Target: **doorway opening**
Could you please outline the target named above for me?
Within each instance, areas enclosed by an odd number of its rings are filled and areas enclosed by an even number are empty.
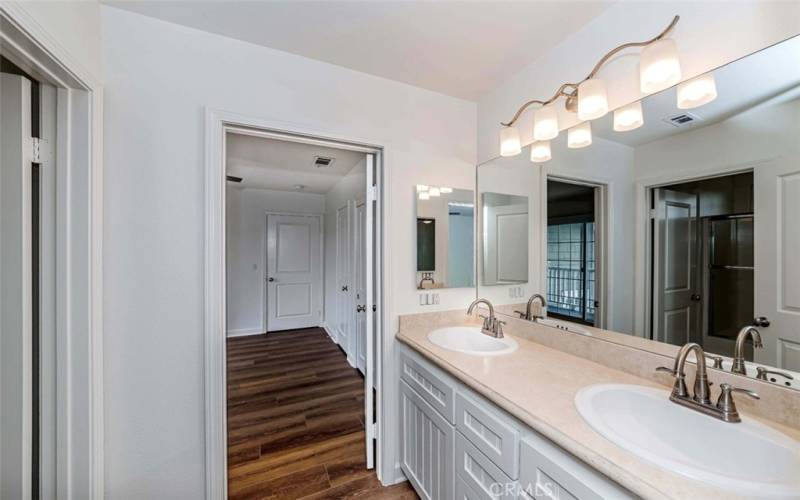
[[[547,178],[546,274],[547,306],[548,315],[570,321],[591,325],[599,325],[599,265],[597,256],[600,255],[601,234],[598,230],[599,194],[600,187],[585,184]]]
[[[754,322],[754,231],[755,227],[754,176],[752,171],[654,187],[649,190],[650,210],[650,311],[649,326],[652,339],[679,345],[689,342],[699,343],[704,349],[726,356],[733,356],[736,336],[740,329]],[[746,359],[753,360],[752,346],[746,346]]]
[[[224,134],[225,199],[226,399],[227,492],[231,498],[274,495],[297,498],[317,494],[337,495],[343,491],[367,494],[382,487],[373,470],[376,462],[376,399],[380,397],[376,382],[380,292],[380,234],[378,188],[380,152],[371,148],[268,131],[229,127]]]

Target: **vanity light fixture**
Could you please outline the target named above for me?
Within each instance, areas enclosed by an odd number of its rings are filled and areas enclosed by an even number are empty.
[[[420,193],[419,191],[418,198],[421,200],[429,200],[430,198],[430,196],[428,192],[426,191],[421,191]]]
[[[704,105],[714,100],[717,96],[717,92],[714,75],[710,72],[681,83],[677,85],[677,107],[680,109],[690,109]]]
[[[437,187],[430,187],[430,189],[428,191],[429,196],[432,197],[436,197],[440,196],[440,189]]]
[[[453,188],[447,187],[440,187],[439,190],[441,194],[449,194],[453,192]]]
[[[547,105],[537,110],[534,114],[533,137],[535,141],[544,141],[552,139],[558,136],[559,130],[557,116],[557,111],[554,105]]]
[[[641,101],[637,101],[621,107],[615,110],[613,114],[613,129],[619,132],[630,131],[642,126],[644,122]]]
[[[515,156],[521,152],[521,146],[519,132],[517,128],[513,126],[507,126],[502,129],[500,135],[500,143],[501,141],[500,152],[501,156]]]
[[[586,147],[592,144],[591,122],[585,121],[569,129],[568,130],[568,139],[567,144],[569,148],[576,149]]]
[[[542,163],[548,161],[552,158],[551,152],[550,141],[538,141],[531,144],[530,160],[535,163]]]
[[[620,45],[603,56],[585,78],[576,83],[563,83],[548,100],[535,99],[522,104],[510,121],[500,123],[503,127],[500,132],[501,156],[513,156],[522,152],[518,129],[514,126],[524,111],[533,106],[539,106],[534,116],[534,140],[541,142],[557,137],[558,132],[557,111],[552,104],[561,97],[565,97],[565,108],[569,112],[578,114],[578,118],[585,121],[598,118],[608,113],[608,102],[605,83],[597,77],[598,72],[613,56],[625,49],[636,47],[643,47],[640,64],[640,87],[647,93],[663,89],[660,85],[670,86],[679,81],[681,76],[676,43],[666,37],[679,21],[680,17],[676,15],[665,29],[652,39],[640,42],[631,42]]]
[[[426,191],[428,191],[429,187],[430,186],[424,185],[416,185],[416,190],[418,193]]]

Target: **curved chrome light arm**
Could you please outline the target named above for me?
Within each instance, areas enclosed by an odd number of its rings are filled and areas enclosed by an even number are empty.
[[[501,122],[501,125],[506,127],[513,126],[519,118],[523,112],[531,106],[538,104],[544,106],[550,104],[562,96],[569,98],[576,96],[578,85],[584,81],[594,77],[608,60],[619,52],[628,48],[646,46],[654,42],[662,39],[675,27],[681,16],[676,15],[668,26],[658,35],[648,40],[640,42],[631,42],[623,44],[610,51],[599,60],[592,70],[584,79],[577,83],[563,83],[550,99],[544,101],[540,100],[530,100],[521,106],[509,122]]]

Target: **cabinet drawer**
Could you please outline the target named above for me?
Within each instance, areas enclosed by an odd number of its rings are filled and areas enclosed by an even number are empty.
[[[443,415],[450,423],[454,423],[455,407],[454,399],[455,391],[455,385],[442,371],[422,359],[420,355],[414,354],[406,348],[400,350],[400,374],[402,379],[433,407],[437,411]]]
[[[519,475],[519,452],[520,432],[510,419],[492,410],[487,402],[458,392],[456,396],[456,428],[512,479],[517,479]]]
[[[455,500],[481,500],[482,497],[478,496],[467,484],[460,476],[456,476],[455,495]]]
[[[452,500],[454,493],[454,427],[448,422],[412,389],[405,382],[400,381],[400,454],[401,468],[421,498],[427,500]]]
[[[510,478],[459,432],[456,432],[455,459],[456,476],[462,479],[471,492],[480,500],[516,499],[517,490],[517,483]]]
[[[568,500],[633,499],[634,495],[611,480],[541,436],[529,435],[522,440],[520,448],[520,486],[533,500]]]

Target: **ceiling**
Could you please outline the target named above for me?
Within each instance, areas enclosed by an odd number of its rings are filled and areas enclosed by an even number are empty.
[[[800,35],[779,44],[765,49],[714,70],[718,96],[715,100],[705,105],[689,110],[681,110],[676,107],[676,88],[671,88],[642,99],[644,125],[638,129],[626,132],[613,132],[613,113],[592,122],[593,133],[600,137],[633,147],[692,129],[717,123],[743,112],[760,103],[782,95],[788,99],[796,98],[800,90]],[[665,121],[668,117],[688,112],[700,120],[683,127],[677,127]]]
[[[492,90],[606,10],[612,2],[590,1],[481,1],[477,2],[437,1],[209,1],[174,1],[104,0],[105,4],[175,23],[311,58],[468,100],[476,100]]]
[[[358,152],[233,133],[228,133],[226,147],[226,174],[243,178],[242,184],[228,184],[241,187],[322,194],[327,193],[331,188],[365,159],[365,154]],[[336,159],[330,167],[316,167],[313,160],[318,156]],[[298,184],[304,188],[298,189]]]

